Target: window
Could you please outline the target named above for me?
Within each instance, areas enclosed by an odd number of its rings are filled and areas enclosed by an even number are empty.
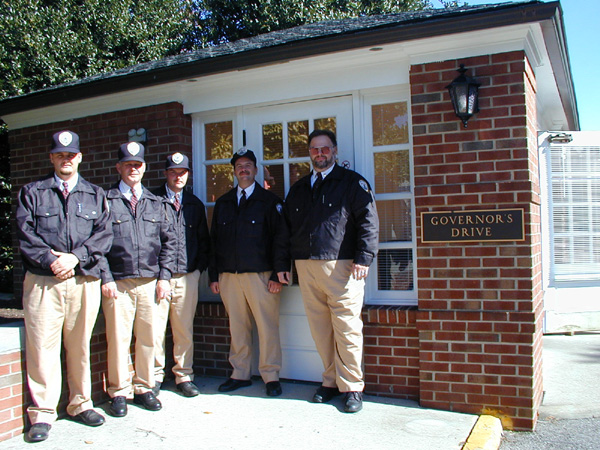
[[[558,282],[571,281],[600,281],[600,148],[596,146],[552,145],[550,148],[550,187],[552,202],[551,213],[553,272],[553,279]]]
[[[411,162],[411,156],[408,102],[399,95],[395,95],[366,97],[367,150],[366,173],[371,165],[372,175],[370,179],[375,195],[380,223],[379,238],[379,252],[376,263],[371,267],[372,274],[369,278],[369,304],[416,304],[416,299],[414,258],[416,243],[414,237],[414,213]]]

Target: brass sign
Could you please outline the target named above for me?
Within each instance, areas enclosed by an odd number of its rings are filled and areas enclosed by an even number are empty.
[[[493,241],[525,241],[524,218],[524,209],[519,209],[502,209],[496,210],[425,212],[421,213],[421,238],[423,243],[448,242]]]

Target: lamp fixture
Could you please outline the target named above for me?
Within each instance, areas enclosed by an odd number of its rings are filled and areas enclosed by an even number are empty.
[[[465,75],[466,70],[463,63],[457,71],[461,74],[456,78],[447,86],[454,110],[455,114],[460,118],[465,128],[467,127],[467,122],[472,115],[479,112],[478,103],[478,90],[480,83],[476,82],[474,78]]]
[[[146,130],[145,128],[140,128],[136,129],[134,128],[129,130],[128,135],[128,141],[131,142],[135,142],[146,143],[147,139]]]

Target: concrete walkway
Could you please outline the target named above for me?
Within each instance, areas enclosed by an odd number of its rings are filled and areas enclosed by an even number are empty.
[[[461,449],[479,416],[421,408],[416,402],[369,396],[365,396],[364,409],[356,414],[343,413],[342,397],[337,397],[329,404],[314,404],[310,402],[317,385],[305,383],[283,383],[283,396],[276,398],[265,398],[263,381],[255,380],[252,386],[227,394],[218,393],[217,388],[223,379],[197,377],[196,382],[202,392],[200,396],[191,399],[182,397],[172,384],[167,383],[159,398],[164,404],[160,412],[150,412],[130,403],[128,415],[124,418],[110,417],[103,411],[109,404],[100,405],[97,410],[106,416],[108,422],[96,429],[66,419],[60,420],[53,425],[49,439],[40,443],[26,443],[24,436],[18,436],[0,444],[1,449],[100,449],[139,450],[184,448],[213,450],[230,449],[358,449],[444,450]]]

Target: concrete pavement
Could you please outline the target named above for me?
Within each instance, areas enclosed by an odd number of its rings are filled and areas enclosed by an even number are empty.
[[[108,404],[99,405],[97,410],[106,416],[107,422],[96,429],[66,419],[58,420],[53,426],[48,440],[40,443],[27,443],[22,435],[0,443],[2,449],[91,449],[147,450],[173,448],[200,448],[209,450],[242,449],[316,449],[335,448],[426,450],[461,450],[479,416],[421,408],[416,402],[365,395],[363,411],[353,414],[343,413],[343,397],[338,397],[328,404],[312,404],[310,400],[316,388],[316,384],[283,382],[283,396],[276,398],[265,398],[263,381],[255,379],[252,386],[227,394],[218,393],[217,388],[223,379],[198,377],[195,381],[203,394],[194,398],[185,398],[179,395],[172,382],[166,384],[159,397],[164,407],[160,412],[150,412],[130,403],[126,418],[113,418],[104,412]]]

